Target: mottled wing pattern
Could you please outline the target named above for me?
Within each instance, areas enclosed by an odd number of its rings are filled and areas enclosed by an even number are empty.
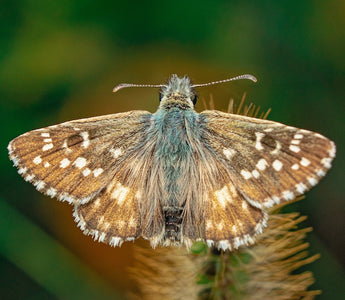
[[[49,196],[71,203],[86,203],[95,197],[112,179],[116,171],[126,159],[128,155],[142,140],[144,127],[149,125],[150,113],[145,111],[132,111],[128,112],[72,121],[32,131],[24,134],[11,141],[8,147],[10,158],[24,179],[34,184],[38,190]]]
[[[236,249],[240,246],[254,244],[256,234],[261,233],[266,224],[267,215],[264,211],[249,204],[244,198],[236,189],[233,183],[230,181],[220,189],[213,192],[205,205],[205,226],[204,231],[205,239],[209,247],[214,246],[219,249],[228,250]]]
[[[232,182],[249,203],[259,208],[270,207],[283,201],[292,200],[297,196],[302,194],[318,183],[321,177],[323,177],[331,166],[331,162],[335,156],[336,149],[334,143],[325,137],[317,133],[288,126],[275,122],[215,111],[205,111],[200,114],[205,126],[203,137],[206,147],[210,148],[218,158],[225,163],[229,171]]]
[[[131,241],[140,236],[141,231],[140,226],[140,218],[138,200],[138,192],[134,188],[123,186],[116,176],[114,177],[110,184],[97,197],[97,198],[83,205],[75,204],[74,214],[73,214],[78,225],[86,235],[92,235],[94,239],[104,243],[108,243],[113,246],[120,246],[125,241]]]
[[[103,191],[94,200],[82,205],[76,205],[74,213],[75,219],[85,234],[89,234],[100,241],[116,246],[121,245],[123,241],[129,241],[141,236],[150,241],[152,246],[155,247],[160,243],[164,232],[164,219],[161,202],[165,199],[165,194],[161,192],[164,187],[161,182],[162,174],[156,169],[163,164],[159,161],[153,161],[153,154],[156,148],[156,137],[146,131],[141,133],[142,137],[141,142],[128,154],[123,162],[114,175],[111,181]]]

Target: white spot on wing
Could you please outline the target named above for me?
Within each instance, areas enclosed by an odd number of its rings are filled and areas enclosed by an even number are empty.
[[[43,161],[42,160],[40,156],[38,156],[34,158],[33,161],[35,164],[39,164]]]
[[[309,182],[311,186],[315,186],[318,182],[314,177],[308,177],[307,179]]]
[[[303,156],[300,162],[301,165],[306,167],[306,166],[310,165],[311,162],[309,160],[304,157]]]
[[[96,208],[97,207],[100,205],[100,198],[97,198],[93,204]]]
[[[243,169],[242,171],[241,169],[241,174],[243,177],[243,178],[247,180],[251,178],[252,177],[252,173],[248,171]]]
[[[207,221],[205,226],[206,230],[213,228],[213,224],[212,221],[208,220]]]
[[[272,199],[268,197],[269,198],[265,198],[264,201],[264,203],[266,207],[270,207],[274,205],[276,203],[272,200],[274,199]]]
[[[295,186],[297,191],[302,194],[307,190],[307,186],[305,184],[301,183],[300,183]]]
[[[44,165],[45,168],[48,168],[50,166],[49,162],[45,162]]]
[[[86,159],[82,157],[78,157],[74,162],[73,165],[74,165],[78,168],[80,169],[84,167],[87,163],[87,160]]]
[[[301,134],[295,134],[294,137],[294,139],[302,139],[303,137],[303,135]]]
[[[111,198],[116,199],[118,200],[118,204],[121,205],[124,201],[126,199],[128,192],[129,194],[130,189],[126,187],[119,183],[117,183],[116,186],[112,192],[111,197]]]
[[[255,133],[256,137],[256,141],[255,148],[260,151],[261,150],[263,150],[264,149],[261,143],[261,139],[265,136],[265,134],[260,132],[257,132]]]
[[[282,194],[284,198],[284,199],[289,200],[293,200],[294,198],[294,193],[291,191],[284,191]]]
[[[258,178],[260,175],[260,173],[256,170],[254,170],[253,169],[252,174],[254,178]]]
[[[222,222],[221,222],[217,224],[217,228],[219,231],[223,230],[223,226],[224,227]]]
[[[331,168],[331,163],[332,159],[330,158],[323,158],[321,161],[322,164],[327,168]]]
[[[45,183],[41,180],[38,181],[33,184],[37,187],[35,188],[40,191],[41,190],[45,187]]]
[[[137,224],[134,218],[132,217],[131,217],[128,223],[129,227],[135,228]]]
[[[327,174],[321,169],[320,168],[317,172],[317,175],[321,177],[325,176]]]
[[[257,168],[262,171],[265,170],[268,165],[267,161],[264,159],[260,159],[257,164],[256,167]]]
[[[223,153],[228,160],[230,160],[236,153],[236,151],[232,149],[226,148],[224,148],[223,151]]]
[[[51,143],[47,144],[46,144],[42,147],[42,151],[46,151],[52,149],[53,148],[53,144]]]
[[[27,172],[27,168],[20,168],[18,171],[19,174],[23,174]]]
[[[61,161],[60,162],[60,166],[61,168],[65,168],[70,164],[70,160],[66,158],[65,158]]]
[[[283,163],[282,165],[281,161],[277,160],[275,160],[272,165],[273,167],[276,171],[280,171],[282,169]]]
[[[50,136],[51,135],[47,132],[43,133],[41,133],[41,136],[44,137],[49,138]]]
[[[25,177],[23,178],[27,181],[31,181],[35,176],[36,175],[29,174]]]
[[[113,148],[109,150],[115,159],[119,157],[121,154],[122,156],[122,150],[121,148],[113,149]]]
[[[67,143],[67,139],[65,139],[63,143],[62,147],[66,149],[67,153],[71,153],[73,151],[68,147]]]
[[[56,189],[52,188],[49,188],[46,192],[47,195],[51,197],[55,197],[55,196],[57,193]]]
[[[102,168],[98,168],[93,171],[94,177],[98,177],[101,173],[103,173],[104,170]]]
[[[231,202],[232,199],[227,186],[224,186],[221,190],[215,191],[215,195],[218,201],[222,207],[225,207],[227,202]]]
[[[90,142],[89,137],[89,133],[85,131],[86,132],[80,132],[80,135],[83,139],[82,147],[85,148],[87,148],[89,146]]]
[[[293,164],[291,167],[291,169],[296,170],[300,169],[299,168],[299,165],[297,164]]]
[[[83,176],[86,177],[91,173],[91,170],[89,168],[85,168],[82,172]]]
[[[298,153],[300,151],[300,147],[299,147],[296,145],[290,145],[289,148],[291,151]]]

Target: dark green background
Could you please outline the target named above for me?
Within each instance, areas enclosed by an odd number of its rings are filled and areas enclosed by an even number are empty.
[[[309,216],[305,226],[313,226],[314,230],[309,236],[311,254],[322,253],[322,258],[309,267],[314,273],[317,281],[313,288],[324,290],[319,299],[341,299],[345,293],[344,270],[345,224],[344,179],[345,53],[345,1],[339,1],[152,1],[66,1],[29,0],[15,1],[3,0],[0,4],[0,111],[1,133],[0,258],[1,269],[0,299],[91,299],[116,297],[119,292],[132,289],[125,270],[131,263],[131,244],[116,249],[93,242],[76,228],[68,205],[43,196],[17,174],[7,156],[6,148],[9,141],[21,133],[72,119],[136,109],[155,110],[158,103],[157,91],[153,89],[130,89],[111,94],[112,87],[121,82],[146,83],[163,83],[171,73],[188,74],[197,83],[222,79],[244,73],[251,73],[259,78],[257,84],[244,81],[199,89],[199,96],[208,99],[211,92],[217,109],[225,109],[230,98],[237,100],[247,91],[247,102],[254,102],[265,110],[272,108],[269,119],[319,132],[333,139],[337,145],[337,157],[330,172],[320,184],[307,194],[306,199],[289,207]],[[203,109],[199,102],[197,110]]]

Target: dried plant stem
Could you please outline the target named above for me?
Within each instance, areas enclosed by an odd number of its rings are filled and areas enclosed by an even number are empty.
[[[161,248],[153,249],[148,245],[147,246],[141,245],[136,245],[134,249],[134,255],[135,263],[134,268],[130,269],[130,272],[137,285],[139,290],[136,294],[132,293],[129,296],[130,299],[161,299],[198,299],[198,294],[201,288],[196,283],[198,272],[200,272],[200,266],[206,257],[197,257],[188,253],[185,248]]]
[[[300,217],[298,213],[291,213],[287,214],[272,214],[269,219],[268,226],[262,235],[258,239],[257,244],[252,247],[247,248],[243,248],[239,251],[231,253],[208,254],[213,258],[209,260],[210,264],[215,266],[216,269],[214,281],[209,277],[209,286],[206,285],[203,294],[203,299],[248,299],[252,300],[261,299],[311,299],[316,295],[320,294],[320,291],[308,291],[308,287],[314,283],[313,273],[307,271],[299,274],[294,272],[301,267],[314,261],[319,258],[319,255],[308,257],[307,247],[310,245],[304,241],[307,233],[311,231],[311,228],[297,229],[297,225],[301,222],[305,220],[305,217]],[[207,271],[204,271],[204,275],[207,276]],[[210,269],[209,265],[206,269]]]
[[[243,247],[237,252],[221,252],[214,249],[208,249],[203,243],[197,243],[193,249],[198,255],[189,253],[183,248],[159,248],[155,250],[141,246],[135,246],[135,266],[131,271],[133,279],[136,281],[139,291],[137,295],[132,294],[131,299],[247,299],[251,300],[262,299],[312,299],[321,292],[307,290],[314,282],[313,274],[308,271],[296,273],[299,268],[315,261],[320,255],[309,256],[306,250],[309,244],[304,241],[307,233],[311,231],[311,228],[298,229],[299,224],[307,218],[296,213],[289,213],[285,214],[271,212],[266,230],[258,239],[257,243],[252,247]],[[200,272],[198,282],[196,275]]]

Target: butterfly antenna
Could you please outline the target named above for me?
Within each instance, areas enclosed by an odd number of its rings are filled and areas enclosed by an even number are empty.
[[[208,86],[221,83],[243,79],[248,79],[254,81],[252,82],[257,82],[257,78],[255,76],[248,74],[244,74],[231,78],[217,81],[201,84],[196,84],[191,86],[193,87],[197,87]]]
[[[124,83],[120,84],[114,87],[113,90],[114,93],[123,88],[132,87],[152,87],[159,88],[163,86],[164,85],[159,85],[143,84],[133,84]]]

